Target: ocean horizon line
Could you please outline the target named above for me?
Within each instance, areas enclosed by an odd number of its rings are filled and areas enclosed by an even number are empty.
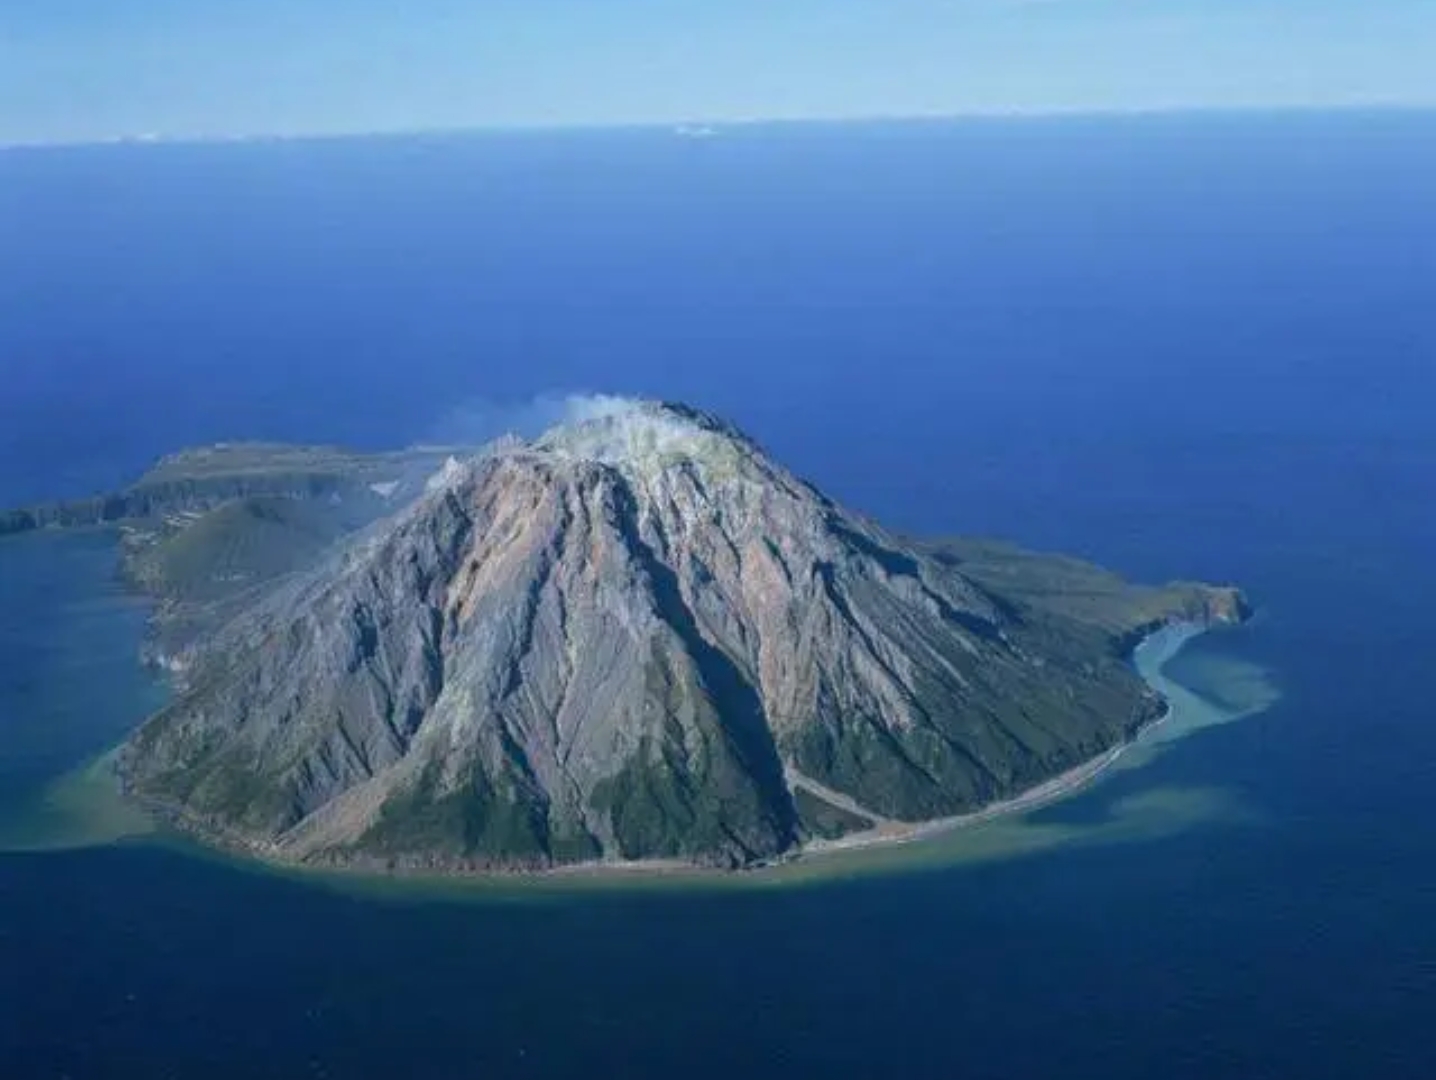
[[[103,136],[67,138],[0,138],[0,152],[12,152],[121,147],[165,147],[170,148],[312,142],[321,143],[369,141],[633,133],[667,133],[676,137],[705,138],[732,132],[763,128],[910,126],[974,123],[1193,118],[1253,118],[1376,115],[1436,115],[1436,103],[1374,101],[1324,104],[1282,103],[1267,104],[998,108],[925,113],[901,113],[843,116],[768,116],[629,121],[488,123],[367,129],[305,130],[270,132],[178,132],[142,131]]]

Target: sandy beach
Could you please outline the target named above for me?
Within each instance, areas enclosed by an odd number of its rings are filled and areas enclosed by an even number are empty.
[[[1128,752],[1172,719],[1175,711],[1173,696],[1174,684],[1162,675],[1162,669],[1190,641],[1209,630],[1194,622],[1168,625],[1145,638],[1134,651],[1133,662],[1144,679],[1167,703],[1162,715],[1144,727],[1135,738],[1012,798],[991,804],[968,814],[918,823],[884,822],[875,828],[834,840],[816,840],[805,844],[795,859],[818,858],[828,854],[853,851],[871,847],[915,842],[1007,816],[1028,812],[1081,791],[1119,762]]]

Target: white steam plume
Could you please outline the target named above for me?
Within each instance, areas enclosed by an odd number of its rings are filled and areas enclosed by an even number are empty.
[[[505,403],[479,399],[468,401],[450,411],[421,442],[426,445],[465,447],[479,447],[506,436],[517,436],[529,441],[558,425],[595,420],[628,412],[636,406],[635,399],[615,395],[597,394],[544,394],[525,402]]]

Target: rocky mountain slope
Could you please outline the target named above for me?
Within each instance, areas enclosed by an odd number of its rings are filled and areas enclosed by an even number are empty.
[[[189,650],[181,695],[130,740],[120,766],[129,791],[205,837],[286,860],[449,869],[540,868],[581,861],[666,859],[733,867],[784,856],[815,836],[836,836],[884,820],[917,821],[963,813],[1037,785],[1128,738],[1162,708],[1125,662],[1135,632],[1170,619],[1239,620],[1244,609],[1238,592],[1195,585],[1137,589],[1084,564],[975,543],[913,544],[832,503],[722,421],[680,406],[638,403],[446,466],[417,501],[359,534],[305,573],[291,576]]]

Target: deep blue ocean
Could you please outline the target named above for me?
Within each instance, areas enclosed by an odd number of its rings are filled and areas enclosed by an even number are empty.
[[[726,415],[831,494],[901,530],[990,534],[1082,554],[1143,580],[1188,577],[1242,583],[1262,610],[1252,627],[1199,642],[1184,660],[1194,677],[1234,659],[1266,670],[1283,695],[1266,713],[1187,737],[1152,764],[1039,814],[1054,822],[1100,822],[1138,788],[1205,792],[1233,811],[1142,839],[1064,846],[1026,857],[790,888],[492,898],[357,894],[149,844],[0,855],[0,1077],[36,1077],[793,1077],[1424,1078],[1436,1075],[1436,725],[1430,675],[1436,617],[1436,114],[1353,113],[741,128],[702,141],[651,131],[0,152],[0,505],[87,492],[125,482],[158,455],[190,443],[252,437],[384,446],[486,435],[545,395],[593,391],[679,398]],[[145,611],[117,588],[102,535],[0,543],[0,819],[55,777],[116,743],[159,697],[134,661]]]

